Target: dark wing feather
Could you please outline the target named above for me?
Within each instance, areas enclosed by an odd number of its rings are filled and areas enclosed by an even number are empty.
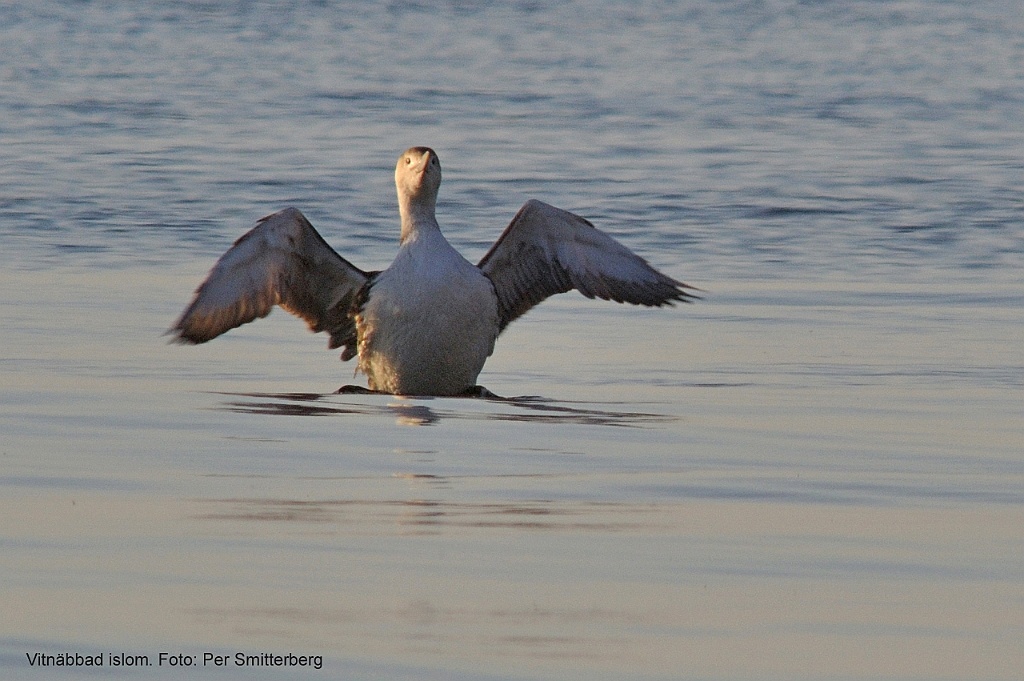
[[[576,289],[588,297],[648,306],[672,305],[674,301],[690,302],[698,297],[688,291],[698,290],[655,270],[643,259],[581,217],[532,199],[523,206],[478,266],[493,282],[499,303],[500,329],[552,295]]]
[[[346,354],[355,347],[356,333],[349,311],[356,295],[368,279],[368,274],[351,265],[328,245],[299,210],[289,208],[261,219],[253,229],[241,237],[218,261],[196,292],[192,302],[169,331],[177,341],[185,343],[204,343],[233,328],[268,315],[276,304],[304,320],[312,331],[330,333],[329,348],[346,347]]]

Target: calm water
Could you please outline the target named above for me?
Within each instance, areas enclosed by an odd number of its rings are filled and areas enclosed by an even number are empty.
[[[119,670],[30,668],[26,652],[148,656],[131,678],[548,679],[1018,679],[1024,660],[1024,18],[1015,2],[452,3],[440,5],[352,3],[37,2],[0,6],[0,571],[0,665],[4,679],[96,678]],[[565,295],[538,308],[506,331],[480,382],[511,401],[332,396],[353,370],[283,312],[196,349],[167,345],[163,334],[217,256],[260,215],[298,205],[342,254],[364,269],[387,266],[398,242],[392,163],[411,144],[433,145],[446,169],[438,215],[452,243],[478,259],[522,203],[532,196],[588,216],[670,274],[709,291],[701,304],[668,310],[636,310]],[[320,670],[203,667],[204,652],[323,656]],[[195,668],[158,667],[160,652],[197,656]]]

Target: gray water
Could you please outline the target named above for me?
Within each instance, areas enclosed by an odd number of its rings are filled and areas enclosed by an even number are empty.
[[[34,2],[0,6],[0,576],[0,665],[4,679],[85,678],[118,674],[107,654],[146,656],[130,678],[552,679],[1018,679],[1024,663],[1024,22],[1017,2],[420,3]],[[445,169],[438,216],[452,243],[477,260],[524,201],[535,197],[584,215],[671,275],[707,290],[698,305],[644,311],[567,295],[549,301],[509,327],[479,380],[508,401],[331,395],[359,376],[283,311],[198,348],[167,345],[164,333],[215,259],[259,217],[289,204],[300,208],[344,256],[363,269],[386,267],[398,244],[393,161],[411,144],[434,146]],[[322,655],[323,669],[214,667],[203,654]],[[30,667],[31,652],[103,654],[103,669]],[[161,666],[160,652],[195,656],[193,668]]]

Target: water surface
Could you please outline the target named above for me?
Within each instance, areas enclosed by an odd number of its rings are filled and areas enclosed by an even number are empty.
[[[313,3],[15,2],[0,21],[0,241],[0,502],[3,590],[0,661],[5,679],[47,679],[55,671],[29,667],[25,652],[146,655],[154,666],[129,670],[131,678],[253,677],[253,669],[202,667],[203,652],[323,655],[323,669],[263,669],[262,678],[568,679],[1015,679],[1024,665],[1024,413],[1024,201],[1024,26],[1013,2],[609,3],[593,0],[549,4],[341,5]],[[480,382],[510,400],[418,399],[332,394],[338,386],[361,380],[298,321],[280,312],[201,347],[168,346],[164,334],[216,257],[260,216],[286,205],[299,206],[343,255],[364,269],[386,267],[398,243],[392,163],[411,144],[434,146],[445,168],[438,217],[453,243],[475,261],[527,198],[538,198],[585,215],[671,275],[707,290],[704,302],[665,310],[640,310],[563,295],[532,311],[503,334]],[[195,669],[156,667],[160,651],[198,656]],[[96,678],[78,668],[60,678]]]

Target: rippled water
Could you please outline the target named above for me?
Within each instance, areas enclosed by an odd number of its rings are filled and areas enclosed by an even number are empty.
[[[1024,664],[1024,323],[1024,21],[1015,2],[449,3],[445,4],[46,2],[4,4],[0,26],[0,504],[3,589],[0,659],[4,678],[47,679],[56,671],[28,666],[26,652],[148,655],[131,676],[252,678],[252,668],[202,666],[202,653],[322,654],[324,669],[262,669],[265,678],[1017,679]],[[435,147],[446,170],[438,215],[451,241],[472,259],[480,257],[525,199],[538,198],[585,215],[672,275],[708,291],[702,303],[668,310],[636,310],[565,295],[542,305],[505,332],[480,381],[509,400],[411,399],[331,394],[353,371],[282,312],[198,348],[167,345],[162,335],[216,257],[258,217],[288,204],[300,207],[338,250],[362,268],[386,267],[397,245],[393,159],[413,143]],[[160,651],[198,656],[190,670],[157,667]],[[60,678],[94,677],[81,668],[59,671]]]

